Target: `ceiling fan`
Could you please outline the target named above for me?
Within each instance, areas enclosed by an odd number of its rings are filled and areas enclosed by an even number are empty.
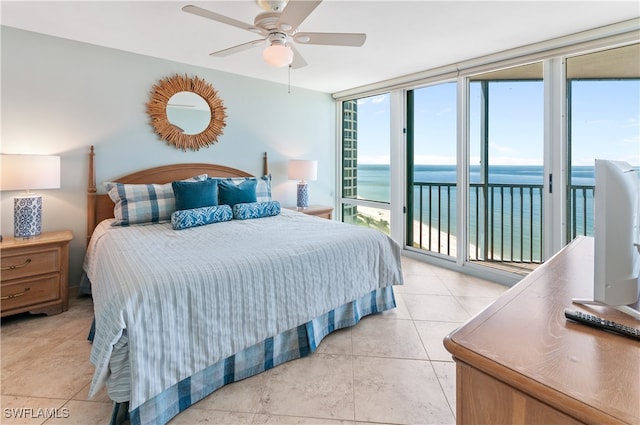
[[[339,33],[299,32],[299,26],[323,0],[256,0],[259,6],[267,10],[257,15],[252,25],[231,18],[193,5],[183,6],[182,11],[192,14],[259,34],[264,38],[262,38],[211,53],[212,56],[222,57],[268,43],[269,45],[263,50],[263,57],[266,63],[276,67],[283,67],[289,65],[293,68],[300,68],[306,66],[306,62],[295,48],[292,43],[358,47],[363,45],[366,39],[366,33]]]

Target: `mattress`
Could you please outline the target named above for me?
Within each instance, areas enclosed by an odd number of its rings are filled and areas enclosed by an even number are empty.
[[[92,396],[107,383],[113,399],[127,399],[132,412],[211,367],[272,338],[303,326],[336,310],[371,297],[389,297],[388,290],[380,290],[402,282],[399,245],[378,231],[283,210],[279,216],[252,220],[236,220],[177,231],[169,223],[123,227],[112,227],[109,221],[102,222],[95,230],[85,258],[84,268],[92,284],[96,324],[91,360],[96,367],[90,391]],[[391,308],[393,302],[383,302],[379,309]],[[123,377],[130,384],[120,388]]]

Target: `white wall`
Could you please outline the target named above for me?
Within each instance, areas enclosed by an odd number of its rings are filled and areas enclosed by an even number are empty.
[[[296,182],[287,180],[286,162],[290,158],[317,159],[319,163],[318,181],[309,183],[312,203],[335,205],[335,103],[329,94],[292,87],[290,95],[283,85],[39,34],[2,26],[1,31],[1,154],[49,154],[61,156],[61,189],[39,191],[43,196],[43,231],[71,229],[75,235],[71,245],[70,286],[78,286],[86,239],[86,214],[87,160],[90,145],[95,145],[97,182],[101,193],[100,183],[137,170],[170,163],[201,162],[219,163],[257,174],[261,172],[262,152],[268,152],[273,183],[273,197],[285,205],[295,205]],[[227,124],[217,144],[196,152],[183,152],[158,139],[149,123],[145,108],[151,88],[156,81],[176,73],[204,78],[216,88],[227,109]],[[13,236],[13,198],[17,192],[2,192],[0,200],[1,214],[0,231],[5,235]]]

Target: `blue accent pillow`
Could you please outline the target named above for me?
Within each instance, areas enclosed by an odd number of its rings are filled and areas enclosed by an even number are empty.
[[[268,217],[279,215],[281,211],[280,203],[277,201],[269,201],[267,202],[239,203],[233,206],[233,218],[241,220]]]
[[[231,207],[227,205],[217,205],[215,206],[211,206],[192,209],[175,211],[171,216],[171,222],[174,230],[180,230],[219,222],[230,221],[233,217]]]
[[[222,180],[218,180],[218,204],[225,204],[231,206],[240,203],[251,203],[256,202],[256,189],[257,181],[252,179],[248,179],[237,185],[235,183]]]
[[[175,198],[176,210],[185,210],[218,205],[217,180],[213,179],[208,179],[203,181],[193,182],[176,181],[172,182],[172,186]]]
[[[248,180],[256,180],[256,202],[264,202],[271,201],[271,175],[270,174],[260,177],[241,177],[221,178],[217,178],[218,181],[224,181],[232,183],[238,185]]]

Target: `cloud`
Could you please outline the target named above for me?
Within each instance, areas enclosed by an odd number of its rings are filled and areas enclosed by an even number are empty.
[[[625,144],[636,144],[636,145],[640,151],[640,135],[635,135],[631,137],[626,137],[622,139],[622,142]]]
[[[414,163],[417,165],[456,165],[456,156],[418,154],[414,156]],[[534,158],[528,158],[508,156],[497,156],[490,159],[491,165],[502,165],[529,166],[531,165],[540,166],[543,164]],[[358,163],[363,164],[390,164],[390,157],[387,155],[363,155],[358,157]],[[470,165],[480,165],[480,157],[470,157]],[[591,159],[591,165],[593,165],[593,159]]]
[[[390,156],[388,155],[364,155],[360,156],[359,154],[358,159],[358,163],[361,164],[390,164]]]
[[[520,157],[506,156],[500,157],[492,156],[490,159],[490,165],[502,165],[525,166],[541,166],[542,164],[541,159],[531,158],[524,158]],[[479,160],[475,163],[479,163]]]
[[[630,164],[635,167],[640,166],[640,152],[637,154],[629,156],[605,155],[597,155],[597,159],[602,159],[622,161],[626,162]],[[586,156],[587,157],[575,158],[572,161],[572,166],[594,166],[594,158]]]
[[[387,94],[380,94],[382,95],[378,95],[359,99],[357,101],[358,106],[365,105],[368,103],[379,104],[389,100],[389,95]]]
[[[501,153],[510,154],[515,154],[519,151],[511,147],[499,145],[499,144],[490,141],[489,145],[490,149],[494,150]]]
[[[640,122],[637,117],[629,117],[625,122],[624,128],[625,127],[627,128],[632,127],[636,127],[640,126]]]

